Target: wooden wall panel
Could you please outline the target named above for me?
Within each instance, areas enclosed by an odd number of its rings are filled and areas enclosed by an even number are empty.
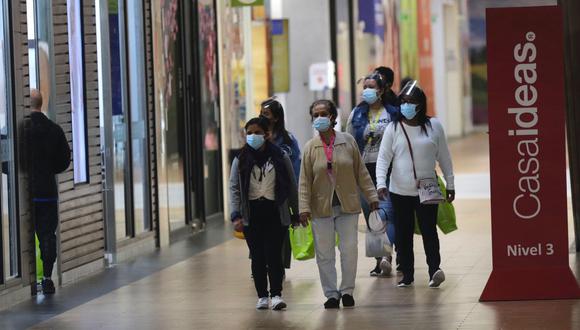
[[[59,175],[60,255],[60,272],[66,272],[103,258],[104,252],[104,229],[101,172],[101,153],[100,142],[98,84],[95,6],[94,1],[83,1],[83,22],[85,97],[85,110],[87,118],[87,139],[89,171],[89,183],[75,184],[72,164],[65,173]],[[68,48],[68,34],[66,0],[53,0],[54,47],[55,51],[57,114],[57,122],[63,129],[72,148],[71,96],[70,87],[70,72]]]

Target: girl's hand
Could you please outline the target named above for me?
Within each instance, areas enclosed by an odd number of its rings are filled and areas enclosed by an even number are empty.
[[[373,211],[377,210],[379,207],[379,202],[373,202],[371,203],[370,204],[370,210]]]
[[[243,226],[244,228],[243,219],[241,218],[237,218],[237,219],[233,221],[234,229],[235,231],[239,232],[243,232]]]

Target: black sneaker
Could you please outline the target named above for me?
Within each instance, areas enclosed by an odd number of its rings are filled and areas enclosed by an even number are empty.
[[[376,265],[374,269],[370,271],[370,276],[372,277],[376,277],[381,275],[382,271],[381,266],[380,268],[380,263],[382,259],[381,258],[377,258]]]
[[[413,279],[403,278],[404,279],[400,281],[397,286],[401,288],[410,287],[413,283]]]
[[[353,308],[355,304],[355,302],[353,296],[348,294],[344,294],[341,298],[342,302],[344,308]]]
[[[55,292],[55,287],[53,281],[50,279],[43,279],[42,282],[42,290],[45,295],[52,294],[56,293]]]
[[[339,307],[339,300],[335,298],[329,298],[324,304],[325,309],[338,309]]]

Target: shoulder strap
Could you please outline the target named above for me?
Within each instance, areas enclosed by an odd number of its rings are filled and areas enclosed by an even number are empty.
[[[407,133],[405,129],[402,121],[400,121],[401,126],[407,141],[410,152],[411,157],[413,166],[413,171],[415,180],[417,180],[417,176],[414,161],[414,156],[413,151],[410,140]]]

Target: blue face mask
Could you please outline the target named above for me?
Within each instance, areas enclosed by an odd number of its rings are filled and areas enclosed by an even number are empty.
[[[408,103],[402,103],[400,107],[401,113],[406,119],[411,120],[415,117],[417,113],[416,109],[417,105],[416,104]]]
[[[365,88],[362,93],[362,98],[366,103],[370,105],[375,103],[378,99],[378,93],[376,89],[370,88]]]
[[[255,150],[258,150],[264,144],[265,140],[264,135],[254,134],[250,134],[246,136],[246,140],[247,144]]]
[[[320,132],[325,132],[329,129],[331,122],[330,123],[330,118],[326,117],[317,117],[313,122],[313,128]]]

